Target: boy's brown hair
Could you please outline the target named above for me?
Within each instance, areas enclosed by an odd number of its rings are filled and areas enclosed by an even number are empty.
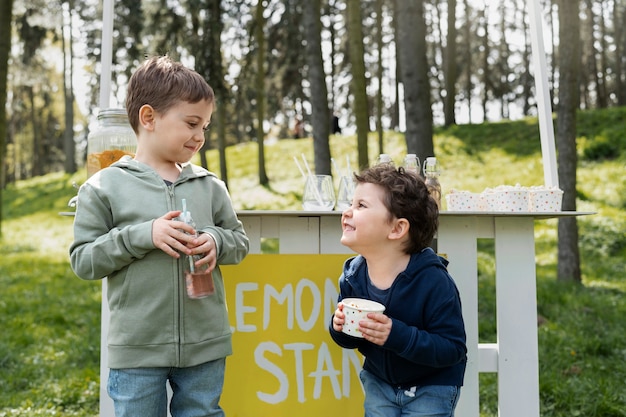
[[[150,57],[134,72],[129,81],[127,89],[126,108],[130,124],[134,131],[138,134],[139,122],[139,110],[144,105],[149,105],[156,111],[162,114],[178,103],[182,102],[195,103],[205,100],[213,104],[215,99],[214,92],[201,75],[166,56]]]
[[[430,195],[423,179],[416,174],[401,167],[396,168],[389,164],[379,164],[364,170],[359,174],[353,175],[358,183],[371,183],[382,187],[384,191],[383,203],[390,213],[390,222],[394,218],[405,218],[409,223],[409,239],[405,248],[405,253],[416,253],[430,245],[437,231],[439,210],[436,202]]]

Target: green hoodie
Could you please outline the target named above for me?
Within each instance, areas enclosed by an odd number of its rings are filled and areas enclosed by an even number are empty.
[[[123,157],[120,161],[96,173],[80,187],[74,224],[74,241],[69,249],[72,269],[82,279],[95,280],[107,277],[110,320],[108,339],[108,367],[113,368],[163,367],[190,367],[232,354],[231,332],[227,314],[223,280],[219,264],[239,264],[248,253],[249,242],[241,223],[238,219],[224,183],[207,170],[192,164],[185,165],[177,181],[169,185],[151,168],[128,157]],[[193,216],[198,232],[211,234],[217,245],[217,266],[213,273],[215,293],[203,299],[189,299],[186,294],[181,259],[176,259],[156,248],[152,241],[152,222],[169,211],[180,210],[183,197],[187,200],[187,207]]]

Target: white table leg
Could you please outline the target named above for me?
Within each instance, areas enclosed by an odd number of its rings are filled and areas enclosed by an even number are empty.
[[[499,415],[507,417],[539,417],[538,341],[537,328],[536,276],[535,265],[534,234],[534,222],[532,218],[524,217],[496,217],[495,222],[496,286],[497,312],[498,360],[498,393]]]
[[[450,262],[448,269],[455,281],[460,292],[467,338],[468,360],[461,396],[456,409],[456,417],[479,417],[479,411],[478,325],[477,247],[477,231],[476,218],[468,217],[456,217],[452,218],[440,218],[440,225],[438,235],[438,253],[446,255]]]

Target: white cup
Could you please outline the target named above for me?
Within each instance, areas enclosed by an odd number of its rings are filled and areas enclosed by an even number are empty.
[[[363,338],[363,336],[359,329],[359,322],[363,320],[368,320],[367,314],[372,312],[377,313],[383,313],[385,310],[385,306],[377,302],[370,300],[358,298],[345,298],[341,301],[343,305],[343,311],[345,315],[345,321],[343,327],[342,332],[355,337]]]

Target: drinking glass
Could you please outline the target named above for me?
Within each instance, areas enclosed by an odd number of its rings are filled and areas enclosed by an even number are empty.
[[[306,178],[303,196],[303,209],[306,211],[332,211],[335,204],[335,197],[332,179],[331,175],[309,175]]]
[[[352,201],[355,188],[354,178],[347,176],[341,176],[338,187],[336,207],[337,211],[343,211],[350,207]]]

